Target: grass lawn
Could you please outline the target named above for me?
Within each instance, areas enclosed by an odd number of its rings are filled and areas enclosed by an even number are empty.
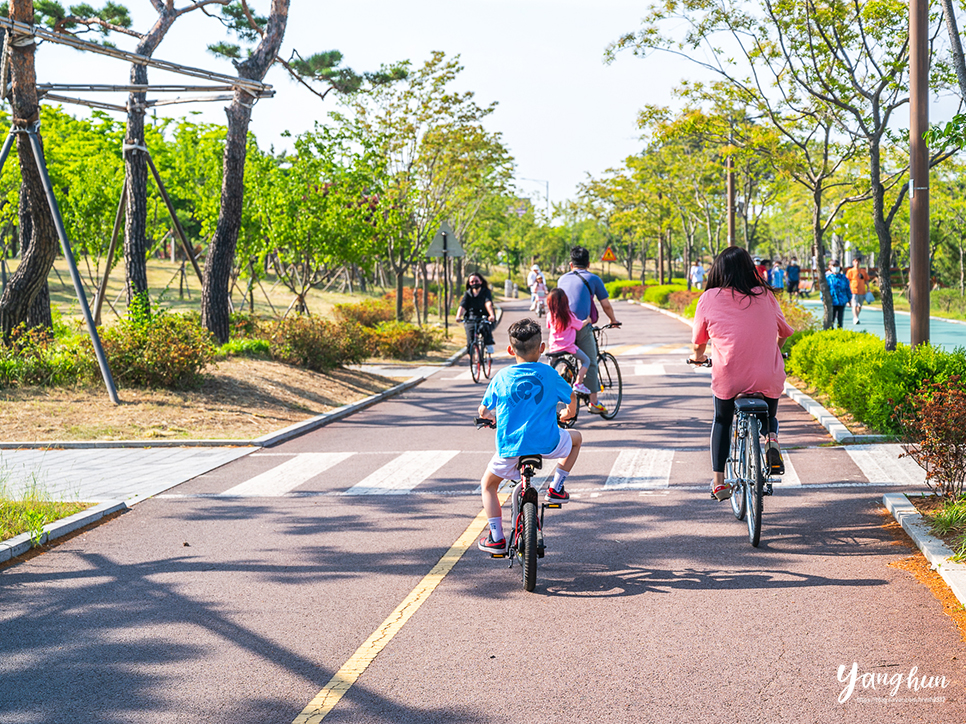
[[[39,497],[28,495],[18,499],[12,499],[0,496],[0,541],[7,540],[22,533],[32,533],[36,539],[45,525],[92,507],[93,503],[73,502],[52,502]]]

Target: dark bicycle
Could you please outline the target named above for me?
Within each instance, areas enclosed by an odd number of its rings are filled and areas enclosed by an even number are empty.
[[[746,520],[750,544],[756,548],[760,543],[763,505],[763,496],[770,493],[772,483],[765,471],[770,471],[761,442],[762,435],[767,436],[768,405],[763,395],[755,392],[736,396],[730,452],[725,468],[725,483],[733,486],[731,501],[733,513],[738,520]],[[711,359],[701,362],[696,362],[688,358],[687,363],[697,366],[712,367]]]
[[[471,337],[469,350],[471,375],[474,382],[478,383],[483,378],[489,378],[492,370],[492,355],[487,349],[486,340],[488,331],[492,323],[486,318],[474,318],[474,331]]]
[[[524,589],[529,592],[534,590],[536,581],[537,561],[545,555],[544,529],[544,514],[546,509],[558,509],[562,507],[560,503],[539,503],[539,491],[531,484],[537,470],[542,469],[542,455],[524,455],[519,458],[518,468],[521,474],[521,481],[515,484],[511,493],[511,518],[512,530],[508,537],[507,553],[491,553],[491,558],[502,558],[509,557],[511,569],[516,559],[520,562],[522,573]],[[488,419],[476,417],[475,422],[478,429],[483,427],[496,428],[495,424]],[[541,505],[539,515],[537,511],[537,504]]]
[[[602,350],[606,341],[604,330],[619,327],[620,324],[610,324],[593,328],[598,351],[597,355],[598,387],[598,402],[607,410],[600,416],[607,420],[614,419],[619,411],[622,400],[622,381],[620,369],[616,359],[611,353]],[[571,386],[577,381],[578,362],[575,356],[568,352],[554,352],[548,354],[550,363]],[[570,428],[576,423],[580,407],[579,403],[573,417],[559,423],[561,427]],[[590,399],[588,395],[577,392],[578,402],[589,407]],[[558,413],[567,405],[561,404]]]

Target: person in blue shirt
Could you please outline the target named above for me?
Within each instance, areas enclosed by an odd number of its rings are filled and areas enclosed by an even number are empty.
[[[587,270],[589,263],[589,253],[586,248],[576,246],[571,249],[570,271],[558,280],[557,287],[565,291],[570,302],[570,310],[580,320],[584,320],[584,325],[576,334],[575,344],[590,359],[584,383],[591,391],[589,411],[602,415],[607,412],[605,407],[598,403],[598,391],[600,387],[596,363],[598,352],[596,342],[593,332],[593,324],[596,320],[595,298],[600,301],[601,307],[613,325],[619,325],[607,291],[602,280]]]
[[[833,327],[837,323],[838,328],[843,328],[844,308],[850,303],[852,295],[849,279],[842,271],[838,260],[833,260],[830,269],[826,275],[832,307]]]
[[[800,268],[797,261],[797,258],[793,256],[789,264],[786,269],[787,275],[787,289],[790,300],[794,300],[798,295],[800,278]]]
[[[784,289],[785,281],[785,270],[782,268],[780,260],[775,260],[773,267],[770,272],[769,280],[772,288],[778,291],[779,296]]]
[[[516,358],[516,364],[501,370],[490,382],[478,411],[479,416],[496,422],[496,451],[481,479],[481,495],[489,526],[488,534],[479,541],[479,549],[492,553],[506,552],[506,542],[502,524],[502,513],[497,491],[502,479],[520,481],[518,462],[521,455],[541,455],[545,458],[560,460],[546,498],[547,502],[563,503],[570,499],[563,485],[577,458],[582,439],[579,432],[560,428],[557,423],[557,402],[568,402],[567,412],[560,419],[572,418],[576,411],[576,398],[570,385],[551,366],[537,361],[547,348],[541,337],[541,327],[530,318],[515,322],[508,330],[510,342],[508,352]]]

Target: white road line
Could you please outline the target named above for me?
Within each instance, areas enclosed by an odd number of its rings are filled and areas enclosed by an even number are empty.
[[[785,467],[785,474],[779,478],[773,478],[777,480],[781,481],[774,484],[784,487],[798,487],[802,485],[801,481],[792,460],[791,454],[787,451],[782,451],[782,456]]]
[[[368,476],[364,480],[345,491],[345,495],[369,495],[406,494],[434,473],[460,452],[456,450],[434,451],[413,451],[404,453]]]
[[[280,496],[287,493],[328,469],[352,456],[355,453],[300,453],[293,458],[269,470],[223,492],[220,496],[243,497],[261,497]]]
[[[472,370],[468,369],[453,377],[447,378],[448,380],[455,381],[468,381],[472,380]]]
[[[899,459],[899,455],[904,452],[901,446],[897,444],[879,444],[875,445],[858,445],[846,447],[848,454],[866,477],[871,484],[894,484],[923,485],[925,478],[925,471],[909,457]]]
[[[634,376],[664,376],[666,373],[664,364],[636,364],[634,368]]]
[[[673,456],[673,450],[642,448],[644,449],[621,450],[604,485],[604,489],[648,489],[667,488]]]

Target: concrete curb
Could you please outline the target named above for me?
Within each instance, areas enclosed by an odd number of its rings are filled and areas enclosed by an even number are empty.
[[[46,525],[40,538],[39,546],[47,543],[93,523],[107,515],[130,507],[126,501],[109,501],[97,505],[84,511]],[[0,564],[14,557],[22,555],[34,547],[30,533],[24,533],[0,543]]]
[[[952,561],[953,552],[943,542],[932,535],[926,522],[905,494],[892,493],[883,495],[883,504],[916,544],[933,569],[937,571],[961,603],[966,606],[966,565]]]
[[[836,442],[842,444],[883,442],[893,439],[889,436],[875,434],[869,435],[855,435],[840,421],[830,412],[819,403],[786,381],[784,388],[784,393],[816,419],[830,434]],[[630,301],[678,320],[692,327],[692,321],[682,316],[647,303]]]

